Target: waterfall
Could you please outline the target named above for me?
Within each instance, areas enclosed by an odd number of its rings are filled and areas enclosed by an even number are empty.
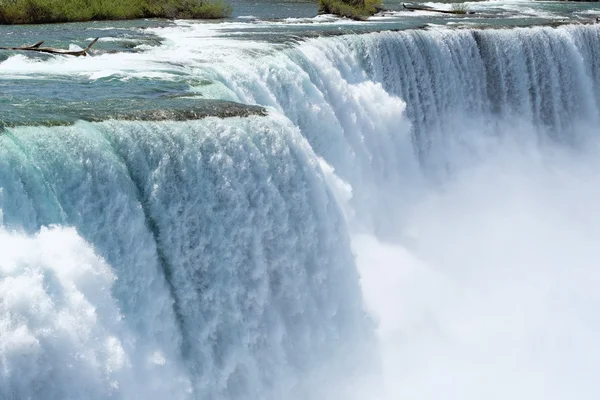
[[[79,121],[70,126],[5,128],[0,134],[0,286],[6,294],[0,297],[0,398],[99,398],[305,399],[372,398],[404,396],[417,399],[486,395],[561,398],[579,383],[597,395],[588,370],[578,375],[577,365],[596,365],[600,357],[593,348],[595,317],[600,210],[597,204],[597,135],[600,118],[600,28],[592,26],[498,30],[435,30],[373,33],[309,39],[295,45],[261,52],[240,51],[213,64],[206,63],[186,38],[197,26],[160,31],[170,41],[150,54],[184,54],[187,72],[197,78],[196,94],[267,107],[268,115],[192,121]],[[373,384],[354,392],[353,380],[382,371]],[[516,383],[502,388],[496,378]]]
[[[237,101],[268,106],[287,116],[301,131],[316,153],[327,161],[341,178],[350,183],[354,190],[353,205],[367,226],[386,233],[389,213],[377,217],[370,210],[396,208],[401,200],[412,196],[424,173],[431,177],[441,179],[469,162],[484,157],[494,141],[583,144],[597,125],[600,96],[598,80],[600,73],[598,42],[600,31],[596,26],[570,26],[561,28],[525,28],[506,30],[437,30],[375,33],[308,40],[294,48],[256,59],[241,55],[245,62],[229,60],[213,68],[204,66],[198,73],[215,84],[197,88],[198,93],[218,91]]]
[[[301,389],[295,378],[327,359],[343,360],[357,342],[370,340],[348,236],[339,209],[318,168],[318,161],[297,129],[281,118],[235,118],[163,123],[130,122],[79,123],[67,128],[10,128],[2,137],[3,220],[10,240],[35,248],[38,240],[55,252],[46,255],[43,249],[24,261],[9,257],[8,273],[25,282],[22,290],[36,290],[61,313],[60,298],[74,295],[87,303],[89,318],[98,320],[92,327],[123,318],[119,326],[124,333],[109,332],[107,340],[130,345],[121,349],[124,367],[141,383],[154,373],[160,381],[188,382],[177,389],[165,388],[151,396],[184,397],[191,389],[200,398],[262,398]],[[48,326],[16,307],[8,316],[11,336],[23,328],[39,346],[13,355],[4,355],[11,378],[3,388],[17,397],[40,396],[59,398],[78,392],[67,383],[74,373],[68,366],[81,357],[66,340],[54,344]],[[100,399],[112,392],[102,385],[116,381],[115,393],[121,386],[109,362],[92,353],[95,374],[88,383]],[[55,235],[67,235],[55,229],[37,235],[40,226],[75,226],[80,236],[68,230],[68,239],[76,243],[65,248],[51,249]],[[13,376],[23,356],[27,359],[41,358],[39,369],[49,370],[48,380],[30,370],[24,377]],[[81,271],[83,282],[62,279],[63,262],[75,270],[80,264],[90,269]],[[71,332],[75,341],[85,348],[90,332]],[[42,283],[45,276],[59,275],[60,285],[48,287]],[[63,352],[65,367],[55,365],[54,352]],[[104,287],[103,298],[94,293]],[[22,238],[27,232],[38,236]],[[112,285],[113,298],[107,296]],[[58,385],[53,393],[46,389]]]

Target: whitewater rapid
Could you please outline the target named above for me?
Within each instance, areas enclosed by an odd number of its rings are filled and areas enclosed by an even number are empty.
[[[594,26],[500,30],[425,30],[314,38],[292,45],[225,39],[203,25],[184,24],[153,30],[166,41],[161,46],[136,54],[107,54],[67,63],[60,59],[41,62],[17,56],[0,63],[0,72],[22,77],[42,73],[57,76],[128,79],[144,73],[164,80],[187,74],[199,83],[190,89],[195,95],[266,106],[268,116],[174,122],[109,121],[94,123],[80,121],[71,126],[5,128],[0,137],[0,289],[0,398],[360,399],[520,398],[595,399],[600,392],[594,374],[600,360],[596,347],[600,235],[598,124],[600,120],[600,29]]]

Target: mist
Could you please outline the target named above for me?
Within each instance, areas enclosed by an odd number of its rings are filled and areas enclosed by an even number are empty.
[[[596,310],[600,304],[598,263],[600,234],[600,184],[598,151],[593,138],[590,144],[579,148],[500,142],[477,163],[469,162],[440,184],[431,184],[411,206],[398,211],[405,223],[397,228],[397,240],[385,241],[365,232],[355,233],[353,242],[366,304],[378,322],[381,358],[381,386],[369,389],[380,399],[536,399],[597,398],[600,390],[595,371],[600,359],[600,350],[596,343],[600,320]]]

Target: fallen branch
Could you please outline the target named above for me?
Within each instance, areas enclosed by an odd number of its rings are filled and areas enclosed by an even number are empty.
[[[402,4],[404,8],[410,11],[425,11],[441,13],[450,14],[460,15],[465,14],[474,14],[476,13],[472,11],[460,10],[446,10],[436,9],[425,6],[407,6],[406,4]]]
[[[0,47],[0,50],[21,51],[34,51],[43,53],[64,55],[77,56],[87,56],[88,51],[100,38],[95,38],[87,47],[81,50],[77,50],[73,51],[69,50],[53,48],[49,47],[40,47],[45,41],[40,41],[34,44],[29,46],[13,47]]]

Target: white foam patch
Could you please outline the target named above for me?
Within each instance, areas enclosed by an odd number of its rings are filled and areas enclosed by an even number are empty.
[[[186,386],[175,381],[157,386],[155,382],[146,383],[153,373],[152,368],[164,370],[165,379],[174,380],[166,368],[166,359],[158,352],[152,355],[146,365],[136,358],[136,340],[126,327],[116,301],[110,291],[116,278],[111,269],[77,233],[73,228],[44,228],[33,236],[8,231],[0,227],[0,398],[33,398],[56,399],[75,398],[98,399],[131,399],[140,395],[146,398],[163,398],[167,393],[175,398],[185,398]]]
[[[128,377],[130,366],[118,309],[111,296],[110,289],[115,278],[110,269],[77,234],[74,229],[49,228],[32,237],[0,230],[0,358],[2,382],[0,389],[3,397],[33,398],[84,397],[111,397]],[[95,393],[87,393],[91,387]]]
[[[33,76],[37,78],[47,76],[66,76],[73,75],[83,78],[87,78],[92,80],[114,75],[123,77],[141,75],[165,77],[170,77],[171,73],[178,73],[186,70],[182,67],[170,63],[169,55],[151,51],[142,55],[134,53],[123,53],[103,54],[90,57],[82,57],[76,58],[65,56],[55,56],[45,60],[30,58],[20,55],[11,57],[0,64],[0,74],[5,77]]]

